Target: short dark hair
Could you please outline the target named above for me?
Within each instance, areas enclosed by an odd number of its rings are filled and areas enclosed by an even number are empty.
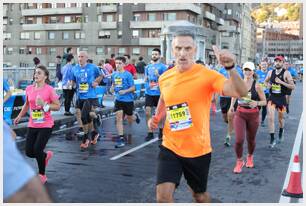
[[[34,64],[37,65],[40,63],[40,59],[38,57],[34,57],[33,60]]]
[[[114,59],[117,60],[124,62],[122,63],[126,63],[126,58],[121,56],[117,57]]]
[[[161,54],[161,50],[159,48],[155,48],[151,51],[154,52],[152,51],[156,51],[160,54]]]
[[[105,64],[108,64],[106,63],[110,64],[110,59],[106,58],[108,59],[105,59]]]
[[[111,58],[114,58],[115,56],[115,54],[111,54]]]
[[[66,57],[67,62],[71,62],[71,60],[75,57],[71,54],[67,54],[69,55]]]
[[[124,54],[124,58],[125,56],[129,59],[130,59],[130,55],[128,54]]]
[[[58,55],[55,57],[61,59],[61,57],[62,56]]]
[[[70,52],[72,48],[70,47],[69,46],[66,50],[67,54],[68,53]]]
[[[194,41],[195,39],[195,34],[194,32],[187,29],[181,29],[179,30],[178,30],[173,33],[173,37],[182,36],[190,36]]]
[[[143,59],[143,57],[141,56],[137,59],[140,61],[144,60]]]
[[[87,63],[93,63],[93,60],[91,59],[87,59]]]

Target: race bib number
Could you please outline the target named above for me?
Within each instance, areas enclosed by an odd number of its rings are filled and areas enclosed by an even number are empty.
[[[150,90],[158,90],[159,86],[158,82],[150,82]]]
[[[32,110],[32,119],[34,123],[43,123],[45,122],[45,118],[44,111],[42,110]]]
[[[280,94],[281,92],[281,85],[279,84],[272,84],[272,93],[276,94]]]
[[[182,130],[187,129],[193,126],[192,120],[189,108],[187,103],[182,103],[184,104],[180,104],[168,107],[167,110],[167,116],[170,126],[171,131],[178,131]]]
[[[80,89],[80,93],[87,93],[89,89],[89,87],[88,83],[81,83],[79,87]]]
[[[252,101],[251,98],[251,92],[248,92],[248,95],[245,97],[241,97],[243,98],[238,99],[238,104],[241,105],[247,105]]]
[[[123,87],[122,82],[122,78],[115,78],[115,87],[120,88],[122,88]]]

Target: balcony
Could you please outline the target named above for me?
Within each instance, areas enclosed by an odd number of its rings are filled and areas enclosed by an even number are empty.
[[[241,31],[241,29],[240,28],[236,28],[236,26],[231,26],[225,25],[227,26],[218,26],[218,30],[221,32],[235,32],[240,33]]]
[[[154,45],[159,46],[160,44],[160,38],[139,38],[139,45],[144,46],[152,46],[150,45],[154,46],[152,45],[156,46]]]
[[[220,18],[219,19],[218,23],[221,25],[224,25],[224,19]]]
[[[117,12],[117,5],[102,5],[102,6],[98,8],[98,14],[99,12],[106,13]]]
[[[3,25],[3,31],[7,31],[7,25]]]
[[[214,14],[210,12],[206,11],[205,12],[205,17],[213,21],[216,21],[216,18]]]
[[[22,10],[22,16],[35,16],[52,15],[69,14],[82,14],[82,8],[76,7],[72,8],[52,8],[34,9],[26,9]]]
[[[100,22],[100,25],[102,29],[117,29],[117,22],[115,21],[113,22]]]
[[[177,21],[130,21],[130,28],[132,29],[136,29],[149,28],[147,29],[154,28],[162,28],[162,29],[167,26],[176,22]]]
[[[175,10],[188,10],[198,14],[201,14],[201,8],[192,3],[147,3],[145,6],[145,10],[148,11],[168,11]]]
[[[80,30],[81,28],[81,24],[79,23],[68,23],[62,24],[64,23],[59,23],[57,24],[24,24],[22,25],[22,29],[26,31],[29,30],[33,31],[48,30]]]

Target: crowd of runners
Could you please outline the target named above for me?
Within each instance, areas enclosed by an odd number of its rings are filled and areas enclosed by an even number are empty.
[[[267,137],[267,149],[272,149],[283,141],[285,120],[284,115],[289,112],[290,96],[295,87],[295,82],[300,78],[297,73],[291,72],[283,56],[275,56],[273,67],[268,67],[268,61],[263,61],[257,66],[252,62],[245,62],[241,67],[236,64],[235,56],[227,50],[220,50],[216,47],[213,47],[220,69],[216,70],[194,61],[196,50],[195,35],[191,32],[182,30],[175,33],[172,43],[172,49],[175,60],[174,66],[165,65],[162,61],[161,52],[158,48],[152,49],[151,62],[144,68],[145,110],[147,125],[147,135],[143,138],[148,141],[153,139],[155,129],[161,142],[158,160],[156,191],[157,202],[174,202],[173,195],[183,173],[190,188],[193,197],[196,202],[210,202],[210,196],[207,189],[207,183],[212,151],[210,136],[210,115],[211,109],[215,112],[215,105],[218,99],[224,122],[227,124],[227,134],[218,134],[224,138],[224,144],[227,148],[234,143],[236,164],[232,166],[234,173],[240,174],[244,167],[253,168],[256,164],[253,157],[256,153],[256,135],[258,128],[268,126],[269,130]],[[114,110],[116,117],[117,140],[114,145],[115,149],[126,147],[126,137],[133,133],[132,124],[140,122],[140,118],[134,107],[135,95],[135,81],[137,77],[136,67],[130,63],[130,55],[113,57],[97,66],[91,62],[86,51],[80,51],[75,58],[72,53],[67,52],[65,65],[62,69],[62,81],[65,103],[65,115],[75,115],[82,133],[82,139],[80,143],[80,150],[85,151],[89,147],[98,143],[100,136],[98,130],[102,120],[96,111],[101,105],[98,101],[96,89],[100,84],[108,86],[107,93],[112,94],[114,98]],[[54,122],[50,111],[58,111],[60,107],[59,98],[53,87],[49,86],[49,70],[41,64],[35,68],[33,83],[26,88],[26,101],[20,113],[14,121],[15,126],[25,114],[30,110],[30,115],[26,140],[26,155],[37,160],[39,177],[43,184],[47,182],[46,168],[53,155],[53,151],[44,151],[51,134]],[[71,102],[75,91],[76,98],[75,114],[70,112]],[[243,157],[243,149],[245,139],[247,143],[247,157]],[[278,134],[274,122],[276,112],[278,120]],[[78,59],[76,65],[72,64],[74,58]],[[129,123],[124,128],[124,121]]]

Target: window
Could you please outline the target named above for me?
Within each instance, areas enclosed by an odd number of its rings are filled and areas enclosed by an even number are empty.
[[[77,8],[81,8],[82,7],[82,3],[77,3],[76,6]]]
[[[42,3],[37,3],[37,9],[42,9],[43,8]]]
[[[52,16],[51,15],[50,20],[51,25],[53,23],[57,23],[57,17],[56,16]]]
[[[156,21],[156,14],[154,13],[149,13],[148,16],[148,21]]]
[[[164,20],[169,21],[175,21],[176,19],[176,13],[164,13]]]
[[[57,8],[57,3],[51,3],[51,8]]]
[[[120,39],[122,38],[122,31],[120,30],[119,29],[117,38]]]
[[[85,39],[85,33],[83,32],[77,32],[79,31],[75,32],[75,39]]]
[[[98,15],[98,22],[102,22],[102,15]]]
[[[122,22],[122,14],[119,14],[118,17],[118,22]]]
[[[11,38],[11,33],[3,33],[3,39],[6,40],[10,40]]]
[[[90,3],[85,3],[85,7],[90,7]]]
[[[29,32],[21,32],[20,35],[20,39],[23,40],[29,40],[30,39],[29,35],[30,36]]]
[[[109,14],[110,15],[106,15],[106,21],[109,22],[113,22],[113,15]]]
[[[19,48],[19,54],[25,54],[25,48]]]
[[[65,3],[65,8],[71,8],[71,3]]]
[[[140,48],[133,48],[132,50],[132,54],[139,55],[140,53]]]
[[[110,31],[99,31],[98,38],[99,39],[109,39],[110,37]]]
[[[99,55],[103,55],[104,53],[104,48],[96,48],[96,54]]]
[[[56,63],[53,62],[49,62],[48,65],[48,67],[56,67]]]
[[[33,19],[33,17],[29,17],[27,18],[26,19],[26,24],[33,24],[34,17]]]
[[[133,30],[132,33],[132,38],[138,38],[139,36],[139,31],[137,30]]]
[[[7,19],[8,18],[3,18],[3,25],[7,25],[7,21],[8,23]]]
[[[227,14],[230,15],[232,15],[232,10],[230,9],[229,8]]]
[[[112,53],[112,49],[113,48],[109,47],[107,49],[107,54],[111,54]]]
[[[40,55],[41,53],[42,55],[42,51],[41,48],[36,48],[36,54]]]
[[[69,33],[67,32],[63,32],[63,40],[65,40],[69,39]]]
[[[37,17],[36,20],[36,24],[42,24],[42,17]]]
[[[135,21],[140,21],[140,14],[134,14],[133,19]]]
[[[9,47],[7,49],[7,54],[10,55],[13,53],[13,48]]]
[[[71,16],[65,16],[64,18],[64,22],[67,23],[71,23]]]
[[[53,32],[48,32],[48,39],[51,40],[55,39],[55,33]]]
[[[11,17],[9,20],[9,25],[12,25],[13,23],[13,19]]]
[[[52,55],[56,54],[56,48],[49,48],[49,54]]]
[[[148,56],[151,56],[152,54],[152,52],[154,48],[148,48],[147,53]]]
[[[119,55],[124,55],[126,53],[126,49],[124,48],[119,48],[119,53],[118,51]]]
[[[85,15],[84,18],[84,23],[88,23],[88,15]]]
[[[81,51],[85,51],[88,52],[88,48],[87,47],[83,47],[82,46]]]
[[[34,40],[39,40],[40,38],[40,32],[34,32]]]
[[[161,33],[160,29],[156,29],[154,30],[149,30],[148,33],[149,36],[147,37],[152,38],[158,38],[160,35],[160,31]]]

